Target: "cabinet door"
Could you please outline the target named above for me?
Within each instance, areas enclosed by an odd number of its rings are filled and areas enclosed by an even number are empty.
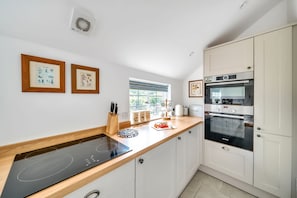
[[[169,141],[146,153],[140,157],[136,158],[136,198],[150,198],[155,197],[166,198],[170,198],[175,197],[175,154],[176,150],[175,143],[175,139]]]
[[[259,188],[280,197],[291,197],[291,144],[291,138],[289,137],[280,136],[276,135],[255,133],[254,144],[254,161],[255,159],[254,168],[254,185]]]
[[[236,73],[240,72],[253,71],[253,38],[248,39],[220,46],[205,50],[204,55],[204,76],[209,76],[223,74]]]
[[[186,161],[186,176],[187,184],[193,176],[197,170],[199,166],[199,140],[198,127],[195,127],[186,132],[186,139],[185,144],[186,149],[185,151]]]
[[[200,126],[196,126],[180,135],[176,138],[176,146],[177,144],[176,151],[176,184],[177,194],[180,194],[191,179],[197,170],[200,164],[199,148],[200,144],[200,138],[199,140],[200,135],[199,130],[198,130]]]
[[[176,190],[178,195],[182,193],[183,190],[187,183],[186,176],[186,154],[185,156],[186,150],[186,136],[188,135],[187,133],[183,133],[176,138]]]
[[[127,198],[134,198],[134,192],[135,170],[135,163],[133,159],[132,161],[112,171],[92,182],[73,192],[64,197],[67,198],[84,198],[95,197],[97,191],[101,194],[97,197],[104,198],[120,198],[118,197]],[[88,193],[90,195],[87,197]]]
[[[267,133],[279,135],[290,136],[292,135],[292,27],[283,29],[255,37],[255,80],[254,88],[255,92],[254,95],[254,117],[255,129],[263,133]]]
[[[240,149],[232,146],[228,146],[223,144],[211,141],[205,140],[205,165],[216,170],[252,185],[253,183],[253,152],[246,150]]]

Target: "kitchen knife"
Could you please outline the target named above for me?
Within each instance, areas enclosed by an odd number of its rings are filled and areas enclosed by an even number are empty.
[[[110,111],[113,115],[114,107],[114,102],[111,102]]]
[[[115,113],[116,115],[118,111],[118,107],[116,102],[115,107]]]

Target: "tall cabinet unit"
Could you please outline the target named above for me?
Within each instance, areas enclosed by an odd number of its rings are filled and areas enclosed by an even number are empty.
[[[256,36],[254,42],[255,75],[254,98],[254,186],[268,192],[280,197],[291,197],[291,170],[292,132],[292,26],[279,30]]]

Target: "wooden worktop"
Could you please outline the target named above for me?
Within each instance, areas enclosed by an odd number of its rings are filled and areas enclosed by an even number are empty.
[[[138,130],[139,134],[133,138],[121,138],[116,135],[109,136],[130,147],[132,151],[118,157],[88,170],[41,191],[30,196],[30,198],[49,197],[62,197],[94,180],[128,162],[176,136],[193,127],[199,124],[203,121],[201,117],[176,117],[169,121],[168,122],[175,126],[175,129],[165,130],[158,131],[152,128],[153,122],[132,127]],[[98,128],[85,130],[62,135],[24,142],[0,147],[0,192],[2,192],[13,161],[16,154],[54,145],[99,134],[100,133],[104,133],[106,127],[100,127]]]

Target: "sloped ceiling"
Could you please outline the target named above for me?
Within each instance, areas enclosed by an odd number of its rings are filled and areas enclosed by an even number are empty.
[[[0,34],[11,36],[27,40],[87,56],[103,59],[112,63],[130,67],[149,72],[177,79],[183,79],[203,63],[202,53],[204,48],[208,46],[232,40],[273,7],[282,0],[247,0],[244,7],[240,9],[245,0],[82,0],[0,0]],[[69,26],[73,8],[80,8],[88,11],[96,19],[95,28],[89,35],[83,35],[71,30]]]

